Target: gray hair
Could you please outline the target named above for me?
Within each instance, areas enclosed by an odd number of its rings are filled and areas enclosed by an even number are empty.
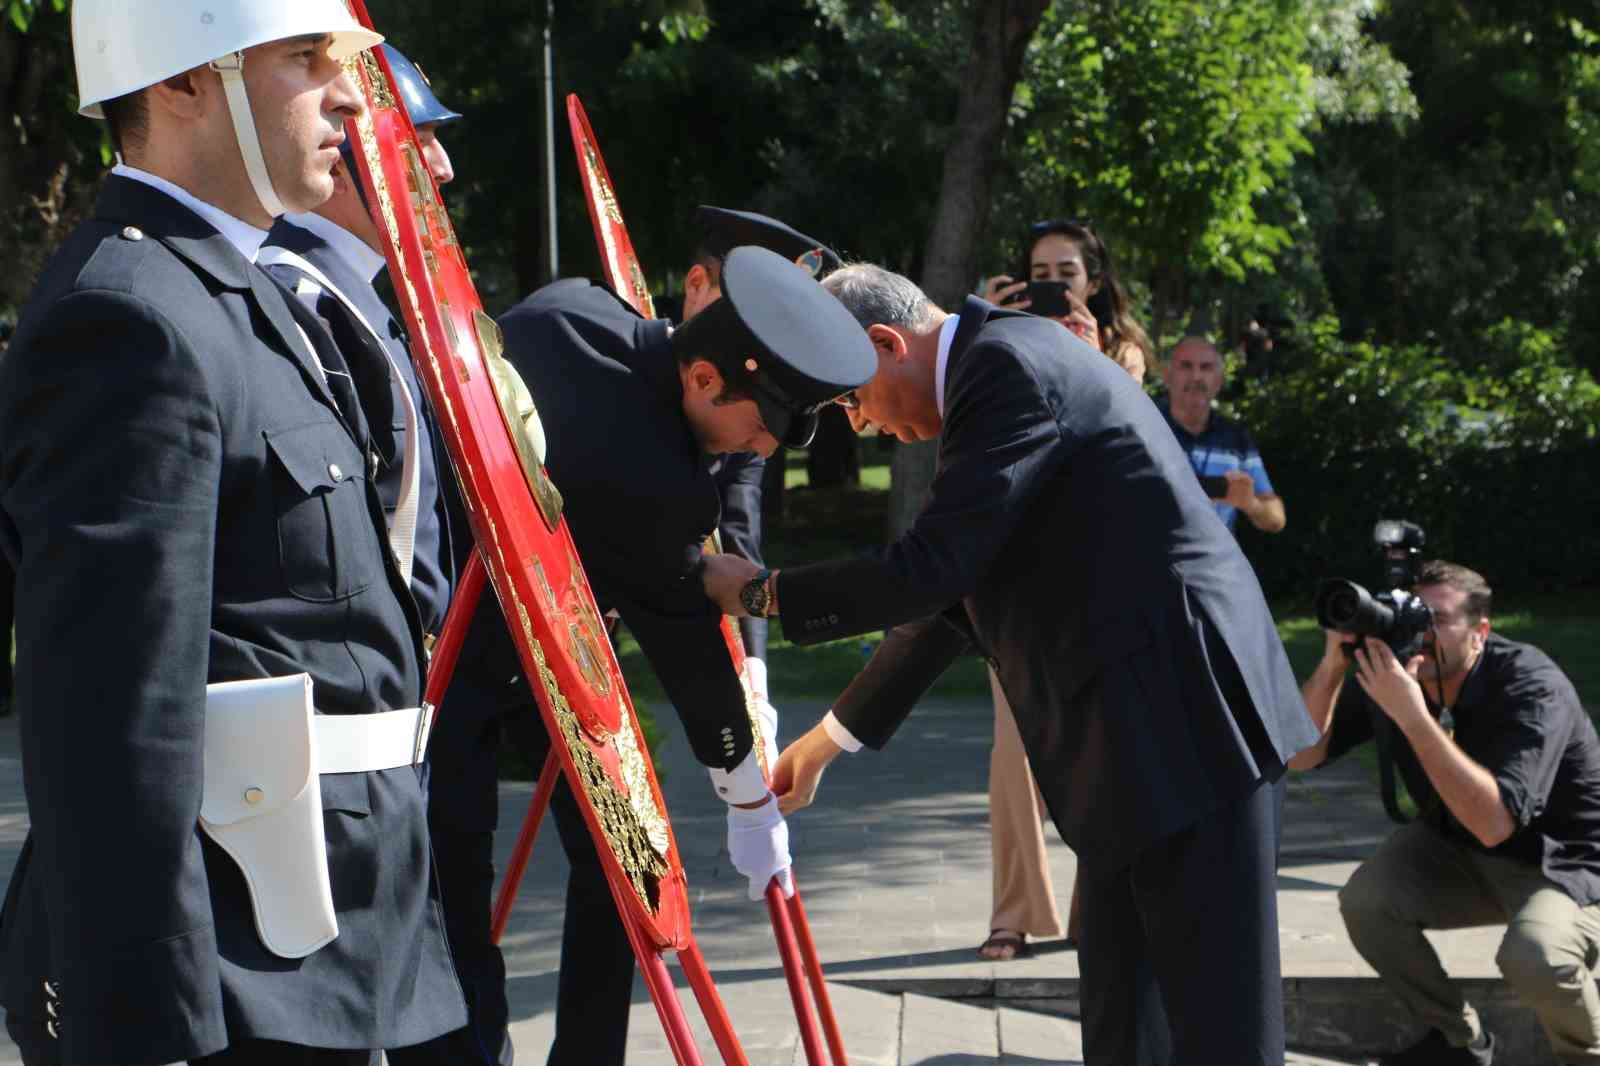
[[[823,287],[837,298],[863,327],[882,324],[918,333],[931,329],[938,315],[938,308],[915,283],[901,275],[871,263],[853,263],[839,268],[822,281]]]

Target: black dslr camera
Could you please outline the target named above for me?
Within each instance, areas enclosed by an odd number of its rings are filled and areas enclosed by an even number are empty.
[[[1342,579],[1326,579],[1319,588],[1315,603],[1318,624],[1326,629],[1348,633],[1360,639],[1374,637],[1385,642],[1402,661],[1419,652],[1432,618],[1431,608],[1410,590],[1416,581],[1420,552],[1425,540],[1424,530],[1413,522],[1398,520],[1381,520],[1376,524],[1373,536],[1384,562],[1384,580],[1390,590],[1373,594],[1355,582]]]

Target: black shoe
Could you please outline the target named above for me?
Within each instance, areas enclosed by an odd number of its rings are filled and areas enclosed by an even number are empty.
[[[1379,1066],[1458,1066],[1491,1066],[1494,1049],[1494,1041],[1491,1033],[1484,1032],[1485,1045],[1481,1048],[1451,1045],[1440,1031],[1431,1029],[1420,1041],[1406,1049],[1378,1058]]]

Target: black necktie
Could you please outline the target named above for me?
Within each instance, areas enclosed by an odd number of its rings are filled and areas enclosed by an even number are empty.
[[[329,365],[330,387],[343,408],[347,402],[358,404],[365,417],[372,442],[386,463],[395,463],[398,459],[398,444],[395,434],[396,413],[388,357],[381,351],[375,349],[375,341],[346,305],[332,293],[324,292],[317,299],[316,313],[324,320],[340,354],[342,365],[336,368]],[[343,394],[335,384],[336,380],[342,382]]]

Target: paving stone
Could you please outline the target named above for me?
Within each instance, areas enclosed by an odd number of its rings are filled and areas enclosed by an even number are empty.
[[[999,1054],[998,1022],[994,1011],[940,999],[909,994],[903,997],[900,1066],[992,1066]]]
[[[986,701],[930,702],[915,714],[887,749],[840,759],[829,771],[815,806],[790,820],[792,846],[812,928],[853,1064],[899,1066],[903,992],[1000,997],[1002,1012],[911,997],[918,1066],[994,1061],[1009,1025],[1019,1053],[1038,1059],[1040,1048],[1023,1042],[1066,1021],[1008,1009],[1020,1001],[1040,1011],[1076,1013],[1077,956],[1055,944],[1040,944],[1036,958],[999,964],[978,960],[974,950],[987,931],[990,891],[986,781],[992,716]],[[1334,1054],[1360,1027],[1338,1023],[1328,1004],[1337,999],[1396,1042],[1412,1035],[1386,1011],[1373,973],[1351,948],[1338,914],[1337,892],[1359,861],[1390,832],[1368,766],[1350,758],[1322,771],[1290,778],[1279,884],[1280,938],[1291,1003],[1291,1032],[1303,1023]],[[765,910],[745,899],[743,881],[726,861],[724,812],[667,713],[662,716],[668,735],[660,753],[663,787],[687,868],[695,932],[754,1066],[794,1066],[805,1061]],[[504,942],[514,1038],[521,1058],[540,1063],[552,1039],[566,867],[555,831],[548,824],[541,833]],[[1521,1017],[1495,982],[1493,955],[1503,930],[1490,928],[1430,935],[1451,975],[1465,979],[1498,1025],[1519,1026]],[[15,718],[0,719],[0,892],[10,875],[26,831]],[[642,984],[635,983],[629,1030],[629,1066],[671,1062],[658,1019]],[[505,783],[496,861],[504,865],[533,788],[527,783]],[[1075,866],[1073,855],[1047,826],[1047,855],[1059,909],[1067,913]],[[825,705],[792,703],[783,706],[783,737],[790,740],[822,716]],[[708,1065],[718,1060],[691,996],[681,996]],[[984,1031],[997,1040],[987,1060],[975,1057],[966,1040]],[[10,1042],[0,1038],[0,1066],[17,1066],[20,1060]],[[1297,1055],[1296,1064],[1360,1061]],[[1535,1045],[1518,1066],[1542,1061]],[[968,1019],[966,1025],[942,1026],[950,1018]],[[947,1033],[951,1046],[930,1046]]]
[[[997,1011],[999,1042],[999,1062],[1011,1066],[1035,1063],[1058,1063],[1081,1064],[1083,1059],[1081,1027],[1076,1021],[1034,1012],[1002,1008]]]

